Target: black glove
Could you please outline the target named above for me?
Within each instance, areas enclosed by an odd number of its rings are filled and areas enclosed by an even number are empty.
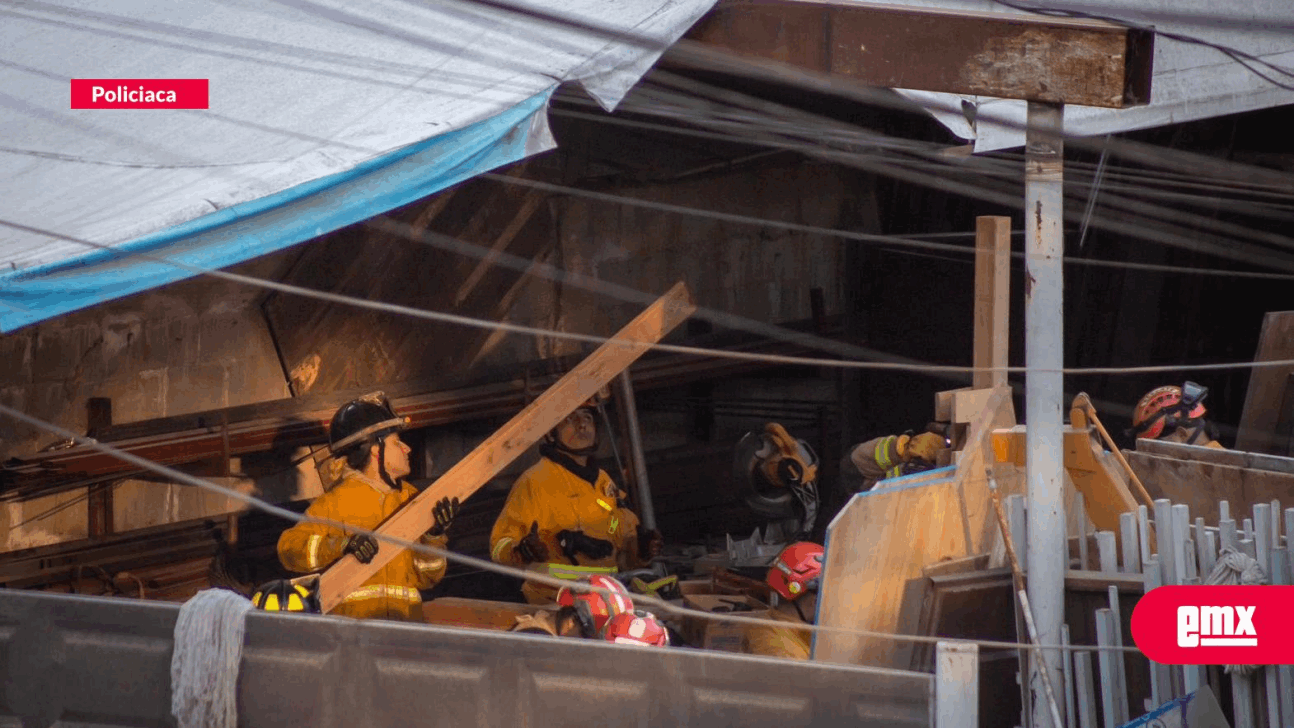
[[[532,527],[529,533],[518,542],[514,550],[524,563],[541,562],[547,562],[549,558],[548,548],[540,539],[538,533],[538,526],[537,521],[532,523]]]
[[[378,551],[378,542],[371,536],[364,534],[356,534],[349,538],[343,550],[343,555],[348,554],[353,554],[358,561],[363,564],[368,564],[373,560]]]
[[[446,497],[436,503],[433,508],[434,524],[427,532],[430,536],[440,536],[446,533],[459,510],[460,503],[458,498],[451,499]]]
[[[664,544],[663,536],[658,530],[652,529],[652,530],[638,533],[638,554],[640,559],[644,561],[648,561],[659,556],[661,550]]]
[[[557,535],[557,540],[567,558],[574,564],[578,563],[575,558],[576,553],[582,554],[594,560],[604,559],[614,554],[614,545],[608,541],[587,536],[584,532],[576,530],[562,530]]]

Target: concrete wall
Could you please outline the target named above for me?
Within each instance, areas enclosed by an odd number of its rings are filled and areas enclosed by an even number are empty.
[[[571,197],[554,199],[559,246],[545,261],[562,269],[658,295],[680,280],[686,281],[699,305],[767,323],[810,318],[810,289],[823,288],[826,312],[840,312],[840,270],[847,242],[837,237],[787,231]],[[858,177],[837,167],[792,159],[758,168],[661,184],[607,190],[612,193],[651,201],[827,228],[847,227],[858,198],[872,191],[856,189]],[[534,276],[516,298],[508,321],[580,333],[612,334],[644,306]],[[586,351],[587,345],[554,337],[498,336],[484,350],[477,361],[497,364]]]
[[[222,282],[196,279],[80,312],[0,338],[0,361],[13,364],[0,371],[0,401],[76,432],[86,432],[85,401],[92,396],[111,398],[115,423],[121,423],[290,397],[282,367],[261,310],[262,290]],[[546,260],[559,267],[657,295],[679,280],[687,281],[699,305],[769,324],[810,317],[810,290],[822,288],[827,314],[841,311],[840,273],[846,242],[841,239],[566,197],[548,200],[557,225],[556,246]],[[828,228],[850,227],[860,200],[871,198],[853,173],[813,162],[784,158],[741,169],[609,191],[648,200]],[[534,276],[519,288],[507,320],[572,332],[610,334],[639,312],[643,303],[624,301]],[[241,504],[188,487],[130,480],[115,488],[114,527],[119,531],[240,510]],[[0,506],[0,551],[24,548],[86,537],[87,514],[83,491]],[[320,491],[313,469],[275,473],[267,464],[234,462],[233,471],[248,469],[252,477],[229,480],[238,489],[278,501],[312,496]],[[588,346],[550,337],[496,336],[475,363],[496,367],[584,350]],[[428,432],[427,447],[435,462],[425,474],[438,476],[490,432]],[[0,457],[32,453],[58,439],[36,429],[0,420]],[[648,435],[650,449],[683,444],[687,427],[670,427],[676,416],[659,415]],[[239,268],[251,276],[279,279],[300,251],[290,251]],[[535,460],[532,454],[517,463],[483,494],[501,499],[514,476]],[[58,506],[66,508],[17,529],[13,526]]]
[[[111,398],[115,424],[289,397],[283,373],[259,307],[263,291],[247,286],[198,278],[75,313],[0,337],[0,402],[78,433],[87,432],[86,400],[91,397]],[[194,488],[147,481],[125,481],[114,492],[114,528],[120,531],[241,509],[241,504]],[[0,550],[6,551],[83,538],[88,534],[84,490],[0,506]],[[318,491],[318,479],[310,469],[226,480],[227,484],[282,500]],[[30,455],[61,438],[0,416],[0,457]],[[237,270],[254,276],[273,277],[289,257],[283,255],[248,263]],[[13,527],[59,506],[65,508],[18,528]],[[243,463],[234,461],[232,472],[243,470]]]

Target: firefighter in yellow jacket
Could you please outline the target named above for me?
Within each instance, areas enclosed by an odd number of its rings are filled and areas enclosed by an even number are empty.
[[[759,617],[786,623],[786,627],[774,627],[770,625],[754,625],[746,628],[743,637],[743,651],[752,654],[808,661],[811,655],[812,636],[810,630],[803,628],[816,622],[816,609],[824,557],[823,546],[809,542],[798,542],[785,547],[770,567],[766,581],[779,597],[777,605]]]
[[[849,475],[849,465],[853,467],[862,478],[862,482],[853,486],[859,493],[871,490],[878,481],[918,472],[935,467],[939,451],[948,447],[944,436],[928,431],[917,434],[908,433],[874,438],[852,448],[846,457],[846,462],[842,463],[842,473]]]
[[[541,459],[518,478],[493,528],[490,539],[491,557],[497,563],[520,567],[561,579],[574,579],[599,573],[611,574],[645,566],[659,553],[663,541],[658,531],[640,533],[638,517],[629,509],[624,496],[607,473],[588,460],[598,447],[598,415],[592,400],[560,422],[540,444]],[[530,604],[552,603],[556,588],[533,581],[524,582],[521,590]]]
[[[346,462],[340,481],[311,504],[305,514],[373,531],[418,493],[415,487],[400,480],[410,473],[409,448],[397,434],[408,424],[406,419],[397,416],[381,392],[344,404],[332,418],[330,429],[330,453]],[[420,590],[432,588],[446,572],[446,559],[404,549],[375,575],[343,599],[331,614],[354,617],[414,621],[423,621]],[[321,571],[348,553],[364,564],[371,562],[379,549],[375,538],[330,525],[302,521],[283,533],[278,541],[279,558],[288,570],[301,573]],[[421,543],[441,548],[447,544],[446,531],[458,508],[457,500],[444,499],[434,507],[435,524],[421,539]]]

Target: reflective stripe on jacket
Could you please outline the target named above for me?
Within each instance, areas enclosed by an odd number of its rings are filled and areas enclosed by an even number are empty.
[[[612,573],[638,567],[637,538],[639,519],[632,511],[619,505],[623,496],[606,472],[599,470],[596,483],[590,483],[548,458],[543,456],[537,463],[522,474],[514,485],[491,533],[491,558],[501,564],[522,565],[515,551],[517,543],[529,533],[532,523],[538,523],[538,535],[548,550],[551,563],[530,567],[552,573],[554,569],[571,571],[571,567],[597,567]],[[609,541],[614,547],[613,554],[603,559],[592,559],[583,554],[576,554],[576,564],[569,564],[557,540],[557,534],[564,530],[578,530],[593,538]],[[523,588],[528,600],[537,603],[550,600],[555,590],[528,581]]]
[[[432,588],[444,575],[447,566],[444,558],[402,550],[397,556],[342,601],[331,613],[354,617],[422,621],[420,590]],[[417,494],[417,490],[407,483],[395,490],[356,471],[347,469],[339,483],[315,500],[306,511],[307,515],[345,523],[359,528],[374,530],[397,510]],[[323,570],[339,559],[351,534],[338,527],[318,523],[302,522],[285,531],[277,542],[280,561],[290,572],[307,573]],[[421,543],[441,548],[446,545],[447,538],[423,536]]]
[[[778,609],[770,609],[759,617],[786,622],[788,626],[780,627],[758,624],[747,627],[743,635],[743,651],[750,654],[801,660],[809,660],[811,652],[811,632],[804,628],[804,622],[797,617],[786,614]]]
[[[898,436],[890,435],[871,439],[854,447],[850,452],[849,459],[863,477],[864,481],[861,491],[870,490],[878,480],[895,477],[902,474],[903,462],[897,451],[898,443]]]

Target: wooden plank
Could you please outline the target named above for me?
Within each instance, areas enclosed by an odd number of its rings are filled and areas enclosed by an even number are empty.
[[[976,236],[973,365],[977,370],[973,374],[973,389],[983,389],[1008,385],[1006,370],[1009,350],[1011,218],[1003,216],[981,216],[976,218]]]
[[[1282,413],[1277,409],[1284,397],[1286,383],[1294,371],[1294,366],[1254,368],[1251,372],[1249,385],[1240,421],[1235,448],[1242,451],[1284,454],[1289,452],[1276,449],[1277,429]],[[1277,361],[1294,359],[1294,311],[1268,312],[1264,318],[1258,345],[1254,361]]]
[[[1294,457],[1230,450],[1186,444],[1169,441],[1137,438],[1135,451],[1171,458],[1260,470],[1264,470],[1294,474]]]
[[[1294,502],[1294,474],[1244,468],[1162,457],[1143,452],[1127,451],[1129,461],[1153,496],[1189,506],[1192,513],[1204,518],[1206,523],[1217,523],[1222,520],[1218,501],[1228,501],[1233,513],[1251,512],[1255,504],[1268,503],[1274,499],[1284,502]]]
[[[935,677],[935,728],[977,728],[979,708],[979,645],[939,642],[937,646]]]
[[[1133,512],[1120,515],[1121,572],[1128,573],[1139,573],[1141,565],[1140,552],[1137,530],[1136,516]]]
[[[991,515],[985,472],[991,430],[1012,424],[1014,415],[1008,388],[998,388],[978,420],[971,427],[963,458],[950,477],[856,494],[828,526],[823,584],[819,602],[819,624],[893,633],[897,628],[905,587],[909,580],[920,577],[924,568],[942,561],[985,552],[990,540],[988,527],[998,528]],[[845,633],[815,633],[814,660],[890,666],[907,654],[892,641]]]
[[[1114,532],[1105,530],[1096,532],[1096,538],[1098,549],[1098,564],[1102,573],[1118,573],[1117,554],[1117,539]]]
[[[453,597],[442,597],[428,601],[423,604],[424,621],[430,624],[475,628],[502,630],[509,630],[514,624],[517,616],[534,614],[548,608],[539,606],[525,604]]]
[[[787,0],[722,2],[689,31],[687,38],[744,57],[775,60],[808,70],[847,77],[867,85],[1117,108],[1149,102],[1153,33],[1104,22],[871,4],[852,4]],[[676,57],[690,48],[685,43],[672,54]]]
[[[961,424],[973,422],[980,412],[984,410],[993,393],[994,389],[960,388],[936,393],[935,412],[935,421]]]
[[[433,524],[432,509],[435,503],[445,497],[456,497],[463,501],[534,444],[571,412],[599,391],[695,310],[686,286],[680,282],[606,342],[432,484],[382,524],[379,533],[408,541],[415,541]],[[392,560],[403,549],[380,540],[378,553],[369,564],[362,564],[349,554],[334,564],[320,578],[319,593],[324,612],[328,612],[348,594]]]

